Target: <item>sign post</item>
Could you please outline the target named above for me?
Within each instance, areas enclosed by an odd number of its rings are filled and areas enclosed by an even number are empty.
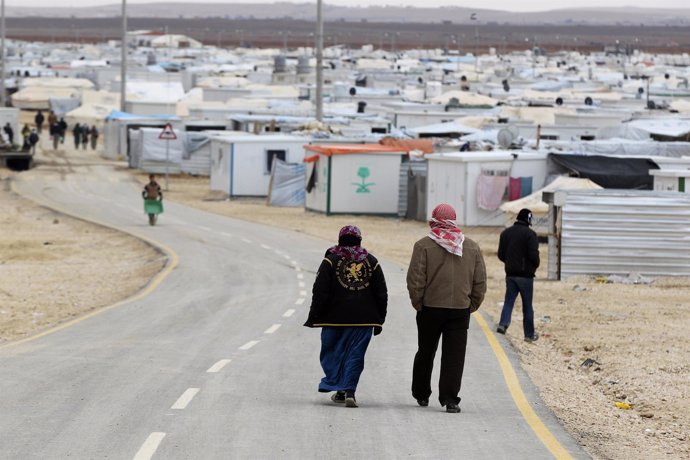
[[[168,191],[169,161],[169,144],[170,140],[176,140],[177,138],[176,134],[175,134],[171,124],[167,123],[160,134],[159,139],[166,141],[166,155],[165,178],[165,188],[166,192]]]

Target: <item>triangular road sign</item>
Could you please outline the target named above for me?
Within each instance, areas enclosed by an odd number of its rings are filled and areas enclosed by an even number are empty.
[[[169,123],[165,125],[159,136],[159,139],[166,140],[175,140],[178,138],[177,137],[173,130],[172,125]]]

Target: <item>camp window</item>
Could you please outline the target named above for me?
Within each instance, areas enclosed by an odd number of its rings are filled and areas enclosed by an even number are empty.
[[[265,165],[264,174],[270,174],[272,170],[273,159],[284,161],[286,160],[286,150],[278,150],[268,149],[264,151],[266,160]]]
[[[555,141],[559,139],[560,138],[556,135],[552,135],[544,134],[545,135],[540,135],[540,139],[543,140],[551,140]]]
[[[595,136],[593,135],[582,135],[581,137],[580,135],[580,140],[583,141],[593,141],[595,140]]]
[[[371,133],[374,134],[387,134],[387,128],[385,127],[372,127],[371,129]]]

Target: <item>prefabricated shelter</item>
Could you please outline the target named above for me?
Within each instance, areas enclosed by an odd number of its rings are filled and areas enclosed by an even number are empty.
[[[438,203],[448,203],[455,207],[457,216],[457,224],[464,226],[503,226],[505,220],[504,213],[499,208],[502,203],[507,201],[510,178],[523,180],[530,183],[533,189],[541,188],[545,181],[547,168],[546,153],[538,152],[507,151],[458,152],[427,155],[428,165],[427,192],[427,219],[431,218],[431,212]]]
[[[332,214],[365,214],[398,216],[399,210],[400,165],[407,152],[397,147],[391,147],[378,144],[323,144],[305,146],[305,159],[311,166],[307,168],[306,184],[307,190],[305,205],[307,210]]]
[[[134,115],[126,112],[112,111],[106,119],[103,136],[105,141],[104,156],[110,159],[127,158],[129,155],[129,131],[138,129],[143,127],[158,128],[162,130],[169,122],[172,125],[175,132],[181,132],[182,128],[181,121],[176,117],[167,115],[149,116],[144,116]]]
[[[211,190],[224,192],[230,197],[267,196],[273,159],[274,158],[291,163],[301,163],[303,159],[304,146],[310,139],[298,136],[278,135],[224,135],[220,133],[211,139],[211,173],[210,186]]]
[[[690,169],[653,169],[648,172],[653,176],[653,191],[670,191],[686,193],[690,193]]]
[[[203,133],[182,131],[175,133],[174,139],[161,139],[161,128],[146,128],[142,127],[136,130],[129,130],[129,166],[151,173],[160,173],[166,171],[177,173],[181,172],[195,175],[210,176],[210,148],[206,148],[210,143],[210,136]]]

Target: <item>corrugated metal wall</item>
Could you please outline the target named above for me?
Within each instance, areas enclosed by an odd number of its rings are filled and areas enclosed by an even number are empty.
[[[562,210],[561,269],[561,278],[581,274],[610,274],[675,275],[690,276],[690,195],[681,193],[622,190],[595,190],[591,191],[569,191]]]

